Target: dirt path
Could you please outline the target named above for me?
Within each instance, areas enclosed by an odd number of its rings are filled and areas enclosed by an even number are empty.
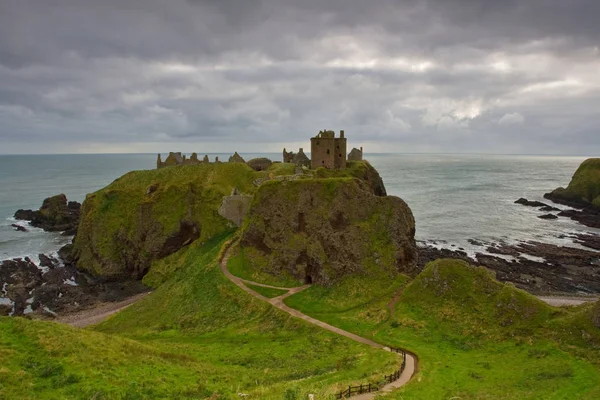
[[[341,329],[306,315],[295,309],[293,309],[283,303],[284,299],[292,295],[301,292],[312,285],[308,285],[292,288],[285,288],[260,284],[237,277],[231,274],[227,268],[227,264],[232,246],[229,247],[220,263],[220,267],[224,275],[240,288],[249,294],[259,299],[269,303],[287,313],[293,316],[304,320],[310,323],[337,334],[348,338],[360,343],[368,345],[372,347],[389,351],[389,348],[371,340]],[[411,378],[415,372],[416,368],[416,358],[412,355],[406,352],[406,365],[399,379],[391,383],[387,384],[376,393],[369,393],[351,397],[356,400],[365,400],[374,399],[377,393],[387,393],[406,384]],[[254,291],[246,286],[245,283],[277,289],[288,290],[288,292],[280,296],[270,299]]]
[[[558,297],[550,296],[536,296],[541,300],[552,306],[560,307],[561,306],[573,306],[583,304],[589,302],[593,302],[598,300],[598,298],[592,297],[586,298],[588,297],[579,297],[557,296]]]
[[[126,308],[139,300],[148,294],[148,292],[138,294],[120,302],[102,303],[92,308],[74,313],[65,315],[59,317],[54,321],[67,324],[81,328],[97,324],[105,320],[110,316]]]

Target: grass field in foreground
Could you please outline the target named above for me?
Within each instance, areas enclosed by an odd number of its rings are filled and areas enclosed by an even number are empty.
[[[215,260],[225,236],[204,245],[194,244],[169,257],[168,262],[177,264],[169,278],[150,295],[93,329],[77,329],[51,322],[31,321],[19,318],[0,318],[0,399],[151,399],[162,398],[205,399],[217,394],[219,399],[239,399],[238,393],[248,394],[249,399],[303,399],[312,392],[320,399],[327,399],[335,392],[351,383],[375,381],[396,369],[398,360],[394,355],[356,343],[293,318],[269,305],[248,295],[228,280],[221,272]]]
[[[318,319],[385,344],[407,348],[419,355],[419,371],[412,382],[389,397],[395,399],[600,399],[600,331],[589,322],[590,306],[562,309],[550,307],[521,290],[494,281],[486,270],[468,266],[457,260],[438,260],[404,288],[392,316],[386,309],[392,294],[380,297],[367,293],[353,295],[354,302],[362,305],[352,308],[345,308],[340,300],[348,289],[345,284],[327,290],[312,287],[287,299],[286,304]]]

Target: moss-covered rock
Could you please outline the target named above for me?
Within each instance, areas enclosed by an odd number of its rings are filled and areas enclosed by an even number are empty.
[[[592,205],[600,208],[600,158],[591,158],[584,161],[579,167],[575,173],[566,189],[561,187],[556,189],[552,192],[545,195],[545,197],[557,202],[569,205],[583,207]]]
[[[36,211],[19,209],[14,216],[16,219],[29,221],[32,226],[38,227],[48,231],[62,231],[68,234],[75,234],[78,224],[81,204],[74,202],[67,202],[67,197],[63,194],[59,194],[45,199],[40,209]]]
[[[217,212],[224,196],[229,195],[234,187],[245,193],[252,193],[256,188],[253,183],[257,173],[243,163],[221,163],[215,164],[187,165],[163,169],[130,172],[103,189],[87,196],[82,206],[79,231],[75,239],[73,255],[79,268],[111,280],[130,278],[141,278],[149,269],[153,260],[162,258],[177,251],[182,247],[196,240],[204,241],[229,229],[232,224]]]
[[[319,178],[346,177],[355,177],[368,184],[374,194],[378,196],[386,196],[387,194],[383,181],[377,170],[367,161],[363,160],[364,161],[348,161],[346,169],[329,169],[321,167],[316,169],[314,175]]]
[[[350,177],[303,179],[288,181],[273,181],[263,184],[255,195],[245,222],[241,241],[243,253],[251,268],[256,268],[273,275],[292,276],[299,281],[330,285],[348,274],[386,274],[393,277],[400,272],[417,273],[417,252],[414,238],[415,224],[411,210],[401,198],[389,196],[376,196],[370,183]],[[327,172],[318,170],[317,175]]]
[[[203,242],[234,227],[233,223],[218,213],[225,199],[236,188],[245,196],[255,194],[258,183],[266,181],[281,182],[280,179],[312,179],[319,171],[303,176],[287,176],[294,171],[294,165],[274,163],[265,171],[255,171],[245,163],[232,162],[177,166],[172,168],[131,172],[119,178],[105,188],[87,196],[82,207],[78,234],[75,239],[72,254],[78,268],[110,280],[139,279],[145,275],[155,260],[161,259],[177,251],[182,247],[197,240]],[[341,177],[356,176],[364,178],[363,186],[370,191],[375,191],[378,174],[370,165],[362,163],[336,173]],[[290,197],[282,192],[285,198]]]

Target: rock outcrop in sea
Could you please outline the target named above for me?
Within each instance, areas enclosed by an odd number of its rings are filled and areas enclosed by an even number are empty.
[[[38,227],[50,232],[64,232],[65,235],[74,235],[77,231],[81,206],[78,202],[72,201],[67,201],[67,197],[63,194],[59,194],[45,199],[40,209],[36,211],[19,209],[14,216],[15,219],[29,221],[31,226]]]
[[[544,197],[551,200],[556,203],[563,204],[576,209],[562,211],[557,215],[568,217],[590,227],[600,228],[600,158],[591,158],[584,161],[579,167],[573,176],[567,188],[560,187],[551,192],[544,195]]]

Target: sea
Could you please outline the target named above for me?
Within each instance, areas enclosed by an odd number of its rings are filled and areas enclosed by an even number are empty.
[[[546,221],[537,217],[542,214],[538,209],[513,203],[520,197],[551,203],[542,195],[560,186],[566,186],[578,166],[587,157],[504,155],[421,154],[365,154],[365,158],[380,172],[389,195],[399,196],[409,204],[416,221],[416,237],[419,242],[440,248],[462,249],[471,255],[484,251],[487,244],[500,242],[513,243],[532,240],[541,242],[575,246],[571,234],[590,232],[600,234],[600,230],[586,227],[566,218]],[[46,197],[63,193],[71,200],[82,202],[86,195],[102,188],[129,171],[156,168],[156,154],[94,154],[86,155],[0,155],[0,260],[21,257],[29,257],[36,261],[40,253],[53,254],[72,238],[30,227],[23,221],[17,221],[12,217],[17,209],[38,209]],[[256,157],[267,157],[281,162],[281,154],[241,154],[246,160]],[[25,225],[30,232],[17,232],[10,224]],[[211,160],[216,156],[225,161],[231,154],[208,154]],[[559,209],[568,207],[556,205]]]

